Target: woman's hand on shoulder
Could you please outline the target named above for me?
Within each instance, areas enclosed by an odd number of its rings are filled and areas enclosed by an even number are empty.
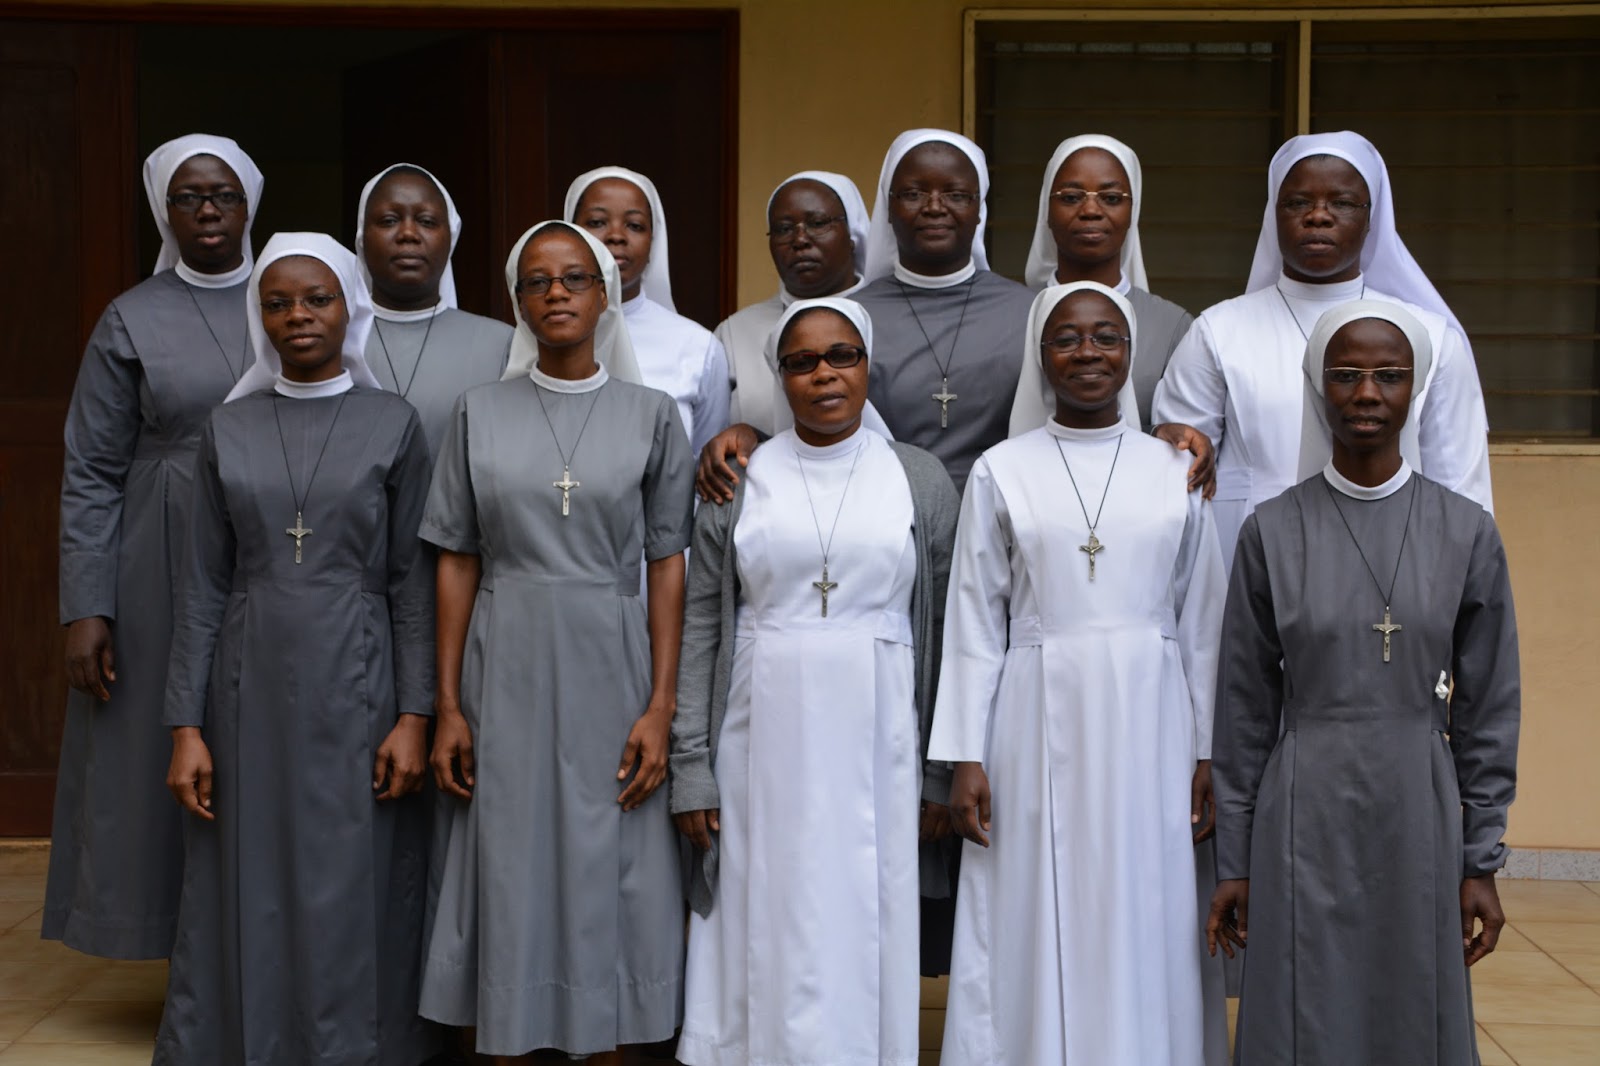
[[[729,460],[734,460],[741,470],[747,466],[752,453],[759,445],[760,441],[753,427],[743,423],[738,423],[720,432],[707,443],[699,459],[696,480],[696,491],[701,500],[721,504],[732,502],[739,477]]]
[[[1209,500],[1214,497],[1216,490],[1216,456],[1213,444],[1209,437],[1188,425],[1176,423],[1164,423],[1153,428],[1152,434],[1178,450],[1191,452],[1195,457],[1188,474],[1188,487],[1190,491],[1202,491],[1204,499]]]

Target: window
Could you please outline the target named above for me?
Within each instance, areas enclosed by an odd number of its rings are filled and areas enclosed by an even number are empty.
[[[1075,13],[976,11],[969,14],[967,127],[992,155],[991,255],[999,270],[1019,277],[1031,236],[1042,166],[1058,141],[1077,132],[1105,132],[1137,149],[1146,175],[1140,230],[1152,288],[1195,312],[1243,290],[1261,218],[1268,159],[1284,138],[1298,131],[1354,129],[1372,140],[1386,158],[1396,197],[1401,235],[1468,331],[1477,359],[1492,430],[1501,437],[1600,437],[1600,110],[1600,18],[1488,17],[1478,8],[1374,19],[1371,12],[1210,12],[1191,21],[1175,11],[1147,20],[1096,21]]]

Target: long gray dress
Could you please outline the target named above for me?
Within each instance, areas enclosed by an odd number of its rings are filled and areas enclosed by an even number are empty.
[[[173,576],[187,525],[193,458],[205,417],[224,397],[250,360],[245,329],[245,282],[219,290],[191,286],[168,269],[114,299],[90,336],[66,422],[60,530],[60,619],[62,624],[97,615],[110,619],[116,675],[107,704],[77,691],[69,693],[58,774],[43,934],[89,954],[126,959],[165,958],[172,948],[182,871],[181,815],[163,784],[172,746],[160,719],[172,629]]]
[[[1136,358],[1131,372],[1140,415],[1140,424],[1148,429],[1151,425],[1151,407],[1156,387],[1175,349],[1193,322],[1193,316],[1177,304],[1137,287],[1131,287],[1127,297],[1135,313],[1138,329]]]
[[[448,307],[429,320],[397,322],[377,317],[365,348],[366,361],[382,385],[410,402],[420,414],[430,455],[436,458],[457,398],[470,387],[499,380],[505,369],[514,330],[503,322]]]
[[[868,396],[897,439],[931,452],[943,462],[958,490],[963,489],[972,464],[983,451],[1005,439],[1023,363],[1023,339],[1033,295],[1028,288],[992,272],[980,269],[970,281],[938,290],[905,285],[892,275],[872,282],[852,297],[871,314],[874,336]],[[948,426],[941,427],[941,404],[931,397],[941,391],[943,367],[949,371],[949,391],[959,397],[948,404]]]
[[[1513,797],[1520,699],[1517,639],[1505,554],[1493,520],[1478,504],[1416,474],[1390,496],[1372,501],[1337,495],[1321,473],[1261,506],[1244,524],[1234,562],[1223,633],[1213,751],[1219,878],[1250,878],[1249,922],[1235,1054],[1239,1066],[1465,1066],[1478,1062],[1460,925],[1459,882],[1503,866],[1506,811]],[[1384,601],[1344,524],[1347,520],[1384,588],[1394,574],[1413,490],[1417,498],[1392,600],[1391,662],[1382,659]]]
[[[678,844],[663,787],[631,813],[621,811],[617,771],[626,737],[651,696],[651,654],[641,590],[641,559],[661,559],[685,550],[691,531],[693,458],[673,400],[664,393],[613,379],[586,393],[543,390],[544,416],[532,380],[524,377],[472,389],[460,398],[438,462],[421,536],[443,550],[480,555],[483,570],[463,658],[460,703],[474,737],[476,770],[472,801],[456,804],[447,839],[433,844],[443,884],[426,956],[421,1013],[445,1024],[477,1027],[478,1051],[509,1056],[548,1046],[580,1055],[669,1038],[681,1020],[684,931]],[[570,514],[561,514],[562,461],[554,436],[571,458]]]
[[[178,935],[154,1063],[159,1066],[416,1066],[436,1049],[431,1027],[416,1016],[425,884],[426,811],[420,795],[378,802],[370,781],[377,750],[402,713],[431,715],[433,680],[432,577],[415,534],[428,491],[429,461],[417,414],[393,394],[357,388],[342,396],[291,400],[263,391],[218,408],[207,426],[197,462],[193,521],[179,585],[179,612],[168,679],[166,725],[201,725],[215,766],[214,823],[186,815],[187,857]],[[297,515],[286,464],[304,504],[303,562],[297,563],[289,528]]]

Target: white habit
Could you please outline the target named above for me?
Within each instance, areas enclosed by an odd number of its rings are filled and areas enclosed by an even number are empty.
[[[753,454],[734,540],[740,589],[731,684],[714,767],[721,805],[719,890],[710,917],[691,916],[686,985],[689,993],[678,1058],[692,1066],[913,1066],[918,1060],[918,842],[920,763],[910,609],[916,570],[911,493],[901,462],[880,434],[860,431],[825,449],[805,445],[789,430]],[[821,617],[821,554],[816,527],[826,541],[838,513],[829,559],[828,616]]]
[[[651,300],[643,293],[621,305],[644,385],[667,393],[675,402],[696,458],[709,440],[729,424],[730,385],[726,356],[721,343],[707,329]]]
[[[1197,759],[1209,758],[1216,659],[1225,582],[1209,506],[1186,489],[1187,456],[1121,425],[1102,430],[1070,430],[1054,423],[995,446],[977,461],[967,486],[951,575],[942,672],[928,758],[983,762],[992,788],[991,846],[964,845],[943,1054],[945,1066],[1034,1066],[1075,1062],[1099,1066],[1200,1066],[1203,1060],[1200,950],[1189,794]],[[1089,578],[1088,531],[1063,455],[1092,518],[1110,481],[1096,532],[1104,546]]]

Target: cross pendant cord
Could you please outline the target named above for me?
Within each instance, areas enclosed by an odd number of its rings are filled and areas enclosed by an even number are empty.
[[[822,554],[822,580],[811,583],[820,593],[821,617],[827,618],[829,593],[839,584],[829,580],[829,562],[831,547],[856,466],[865,446],[864,442],[858,443],[829,534],[824,544],[814,501],[801,457],[796,452],[796,460],[803,482]]]
[[[570,490],[581,486],[581,482],[572,480],[570,473],[571,462],[597,405],[600,391],[604,386],[593,390],[593,396],[579,433],[570,453],[564,451],[542,398],[543,387],[535,382],[535,394],[551,436],[564,467],[562,480],[551,484],[562,492],[561,515],[564,519],[570,515]]]
[[[1348,521],[1337,501],[1333,488],[1324,477],[1323,482],[1329,497],[1377,590],[1384,599],[1384,617],[1382,623],[1373,623],[1371,629],[1383,635],[1383,662],[1391,662],[1391,636],[1404,628],[1399,624],[1392,622],[1391,609],[1393,594],[1397,586],[1398,574],[1406,545],[1417,493],[1414,474],[1411,484],[1412,491],[1393,576],[1387,594],[1383,589]]]
[[[972,293],[975,287],[975,279],[969,283],[953,338],[949,354],[945,361],[941,363],[930,337],[920,319],[905,284],[897,279],[901,294],[919,327],[929,351],[941,375],[942,381],[940,392],[932,395],[931,399],[941,404],[940,430],[948,428],[949,404],[960,397],[949,390],[949,375],[959,343],[959,339]]]
[[[1118,434],[1116,449],[1103,491],[1101,500],[1094,519],[1090,520],[1081,494],[1059,438],[1054,438],[1057,449],[1065,467],[1089,530],[1088,542],[1078,548],[1088,555],[1089,580],[1094,582],[1096,575],[1096,555],[1106,547],[1097,537],[1097,529],[1108,495],[1125,434]]]
[[[341,397],[308,481],[304,498],[297,493],[279,413],[279,395],[273,394],[273,411],[292,499],[296,506],[297,517],[295,527],[285,529],[285,533],[295,538],[295,565],[302,564],[303,539],[314,531],[305,527],[303,521],[303,510],[308,501],[315,479],[348,395],[348,389]]]

